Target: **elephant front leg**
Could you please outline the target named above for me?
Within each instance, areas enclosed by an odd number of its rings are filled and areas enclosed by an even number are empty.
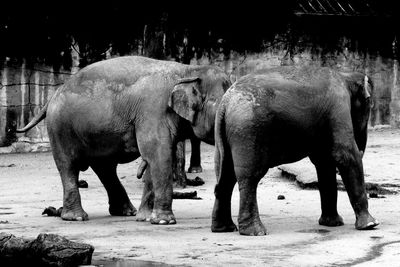
[[[167,142],[164,144],[159,144],[157,148],[144,148],[143,151],[142,156],[149,164],[145,174],[145,187],[143,192],[142,203],[141,203],[138,215],[139,219],[148,218],[148,212],[150,208],[153,197],[154,197],[154,201],[150,218],[150,222],[153,224],[175,224],[176,220],[172,210],[173,181],[172,180],[172,164],[173,152],[172,145]]]
[[[352,206],[356,216],[355,228],[359,230],[367,230],[375,227],[380,224],[376,219],[371,216],[368,210],[368,201],[365,186],[364,179],[363,166],[361,156],[355,144],[348,150],[342,147],[340,150],[336,150],[335,157],[336,162],[343,181]]]
[[[316,159],[310,158],[314,164],[316,168],[318,179],[318,186],[320,194],[321,204],[321,209],[322,213],[319,219],[319,224],[326,226],[340,226],[344,224],[343,219],[337,212],[337,191],[336,172],[336,168],[335,164],[332,160],[324,159],[320,156]]]
[[[172,168],[170,160],[165,160],[163,165],[153,164],[153,166],[150,166],[151,170],[151,177],[153,186],[154,194],[154,202],[153,209],[150,220],[151,224],[175,224],[176,220],[172,210],[173,181],[172,180]]]

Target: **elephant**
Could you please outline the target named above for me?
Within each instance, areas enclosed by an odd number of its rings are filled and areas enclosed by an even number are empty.
[[[291,163],[309,157],[317,172],[322,212],[318,224],[326,226],[339,226],[344,224],[343,219],[337,212],[337,199],[336,166],[339,170],[356,217],[355,229],[372,229],[380,223],[369,214],[368,201],[365,187],[362,158],[367,143],[367,131],[373,85],[372,81],[365,75],[357,72],[349,73],[340,72],[326,67],[315,67],[281,66],[243,76],[230,87],[223,97],[217,112],[215,125],[215,170],[217,178],[215,189],[215,200],[212,215],[212,232],[223,232],[236,231],[237,227],[231,219],[231,198],[234,185],[238,182],[240,197],[238,224],[240,235],[267,235],[266,229],[260,220],[256,194],[258,182],[267,173],[268,169],[282,164]]]
[[[177,143],[193,136],[209,144],[214,144],[214,128],[216,109],[222,96],[231,84],[225,72],[217,66],[207,66],[187,65],[176,62],[159,60],[138,56],[124,56],[96,62],[83,68],[57,90],[41,111],[35,116],[29,124],[16,132],[26,132],[46,117],[47,129],[54,159],[62,181],[63,189],[63,208],[61,216],[63,220],[88,220],[88,215],[82,208],[78,185],[79,172],[84,171],[91,167],[103,184],[107,192],[109,200],[109,211],[111,215],[135,215],[138,221],[149,221],[153,224],[175,224],[176,220],[172,210],[172,165]],[[138,170],[138,178],[144,174],[145,185],[139,211],[132,205],[124,188],[117,177],[116,168],[118,164],[131,162],[141,156],[143,161]]]
[[[188,168],[188,173],[201,173],[203,170],[201,164],[201,148],[200,150],[201,144],[201,140],[194,136],[190,138],[191,146],[191,151],[190,164]]]

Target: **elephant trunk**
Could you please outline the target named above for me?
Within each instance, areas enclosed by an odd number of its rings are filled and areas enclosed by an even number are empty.
[[[367,129],[359,131],[355,131],[355,139],[359,150],[362,156],[365,152],[367,141]]]
[[[362,154],[362,156],[365,152],[367,142],[368,130],[368,124],[370,113],[369,107],[368,102],[364,110],[356,112],[352,112],[353,130],[356,143],[359,150]]]
[[[202,141],[208,143],[206,144],[214,145],[215,141],[214,133],[215,121],[216,112],[218,105],[218,103],[214,101],[207,101],[203,104],[202,108],[197,115],[196,122],[193,127],[193,131],[196,137]]]

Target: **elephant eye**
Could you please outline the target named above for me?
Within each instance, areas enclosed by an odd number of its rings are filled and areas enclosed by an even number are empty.
[[[194,86],[193,88],[192,86],[192,91],[195,96],[197,96],[197,91]]]

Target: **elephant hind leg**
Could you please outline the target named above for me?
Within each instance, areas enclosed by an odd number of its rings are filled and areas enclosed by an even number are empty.
[[[91,167],[97,175],[104,186],[107,192],[109,200],[109,213],[114,216],[136,216],[136,208],[132,204],[127,194],[125,189],[119,180],[116,170],[117,164],[115,163],[110,163],[106,161],[96,161],[96,163],[91,163]]]
[[[336,168],[335,163],[332,159],[325,157],[319,155],[318,157],[310,157],[316,168],[318,179],[318,186],[320,194],[321,204],[321,209],[322,213],[319,219],[319,224],[326,226],[339,226],[343,225],[343,218],[338,214],[337,209],[337,191],[336,172]]]
[[[235,172],[237,176],[239,187],[240,196],[239,219],[238,218],[239,226],[239,233],[243,235],[258,236],[267,234],[266,228],[261,221],[259,214],[257,199],[257,187],[258,183],[263,176],[259,173],[253,172],[249,172],[247,167],[242,166],[238,167],[235,167]]]
[[[211,228],[212,232],[230,232],[237,231],[237,227],[232,220],[231,209],[231,198],[233,189],[236,183],[236,179],[231,155],[228,149],[225,150],[225,155],[222,156],[217,145],[215,158],[216,162],[216,167],[221,169],[217,171],[217,182],[214,193],[215,195],[215,199],[213,211],[212,216],[212,224]]]
[[[77,221],[89,220],[88,214],[83,210],[78,185],[79,171],[80,167],[77,159],[74,159],[65,152],[62,148],[62,146],[57,143],[52,142],[53,155],[56,165],[61,177],[63,188],[63,208],[61,216],[62,220]]]
[[[348,146],[341,143],[335,146],[334,151],[334,159],[341,175],[344,184],[352,206],[356,216],[355,228],[359,230],[364,230],[371,229],[377,226],[379,223],[376,219],[371,216],[368,210],[368,202],[364,180],[363,164],[362,163],[361,154],[359,151],[355,142],[349,142]]]
[[[150,221],[152,212],[154,205],[154,196],[153,185],[151,179],[150,169],[149,168],[145,171],[143,180],[144,184],[143,192],[141,202],[136,218],[137,221]]]
[[[239,233],[243,235],[249,235],[258,236],[267,234],[266,228],[261,221],[259,214],[257,199],[257,187],[260,180],[268,172],[268,160],[269,156],[265,150],[259,149],[262,146],[254,147],[255,141],[250,139],[250,142],[243,141],[243,142],[232,149],[232,156],[234,164],[234,172],[235,172],[239,187],[240,198],[239,215],[238,221],[239,225]]]

